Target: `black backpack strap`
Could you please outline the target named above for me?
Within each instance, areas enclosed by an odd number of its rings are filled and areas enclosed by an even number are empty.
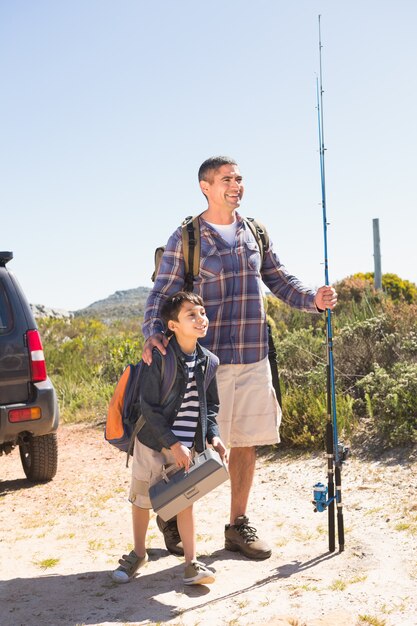
[[[137,435],[144,425],[145,423],[145,419],[142,414],[141,414],[137,421],[134,429],[131,436],[128,449],[127,452],[126,463],[126,467],[128,467],[129,463],[129,459],[133,454],[134,443]]]
[[[208,351],[206,366],[204,374],[204,387],[205,387],[206,392],[210,383],[214,377],[219,364],[219,361],[218,357],[209,351]]]
[[[277,354],[273,339],[271,325],[267,322],[268,336],[268,358],[270,366],[273,386],[276,394],[277,400],[282,409],[282,400],[278,368],[277,359]]]
[[[162,358],[161,371],[161,405],[165,404],[171,392],[175,382],[177,373],[177,358],[173,348],[169,343],[166,348],[166,355]]]
[[[154,269],[153,273],[151,277],[152,282],[155,282],[156,278],[159,268],[162,257],[165,250],[165,246],[160,246],[156,248],[154,256]]]
[[[269,236],[265,226],[251,217],[243,218],[249,227],[257,242],[260,251],[261,257],[263,262],[265,254],[269,247]]]
[[[182,235],[185,272],[184,291],[193,291],[194,277],[199,275],[200,259],[200,233],[199,216],[189,216],[182,222]]]

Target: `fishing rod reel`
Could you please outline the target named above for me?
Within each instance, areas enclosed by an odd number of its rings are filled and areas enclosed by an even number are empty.
[[[313,499],[312,503],[315,507],[313,512],[324,512],[328,506],[336,498],[327,499],[328,487],[322,483],[318,481],[313,487]]]
[[[318,481],[313,487],[313,499],[312,503],[314,506],[314,512],[324,512],[331,503],[337,500],[337,496],[332,497],[328,499],[328,487],[322,483]],[[337,445],[337,460],[335,460],[336,465],[340,467],[347,459],[349,455],[349,448],[342,443],[340,441]]]

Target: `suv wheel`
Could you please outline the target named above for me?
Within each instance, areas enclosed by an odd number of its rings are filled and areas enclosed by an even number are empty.
[[[23,442],[19,444],[20,454],[23,467],[26,477],[32,482],[45,482],[51,480],[55,475],[57,471],[58,453],[57,438],[55,433],[39,436],[28,435]]]

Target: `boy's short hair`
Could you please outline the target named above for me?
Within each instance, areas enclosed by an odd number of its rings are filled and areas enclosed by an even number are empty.
[[[198,294],[192,292],[178,291],[167,299],[162,306],[160,312],[162,319],[167,327],[170,320],[178,321],[178,315],[185,301],[197,305],[204,306],[204,303],[202,299]]]

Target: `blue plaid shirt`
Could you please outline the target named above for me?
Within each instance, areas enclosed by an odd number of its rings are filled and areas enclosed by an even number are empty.
[[[318,312],[314,303],[315,291],[308,289],[296,278],[288,273],[273,250],[271,241],[262,261],[258,245],[250,229],[240,216],[236,214],[238,223],[234,248],[230,245],[200,216],[201,251],[199,276],[194,280],[194,289],[203,299],[210,324],[207,336],[198,341],[219,357],[221,364],[245,364],[257,362],[266,357],[268,352],[267,328],[262,285],[262,280],[272,293],[291,306],[307,312]],[[183,289],[185,272],[181,228],[180,226],[170,238],[165,249],[154,286],[147,300],[143,328],[145,338],[164,329],[164,325],[159,315],[160,307],[166,298],[176,292]]]

